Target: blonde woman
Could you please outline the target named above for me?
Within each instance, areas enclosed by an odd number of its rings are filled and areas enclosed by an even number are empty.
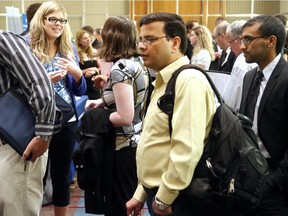
[[[199,26],[194,26],[189,34],[189,38],[191,43],[193,47],[193,52],[191,60],[191,63],[199,66],[206,70],[208,70],[212,61],[215,59],[215,55],[212,42],[212,35],[208,28],[207,27],[202,25],[197,25]]]
[[[52,2],[48,1],[43,3],[39,8],[33,18],[30,25],[30,45],[34,53],[42,63],[53,84],[54,89],[64,100],[75,108],[75,99],[74,95],[80,96],[84,94],[86,90],[86,82],[81,70],[78,65],[78,60],[75,60],[75,56],[72,41],[70,27],[67,18],[66,11],[63,6],[56,2]],[[52,178],[53,194],[52,200],[54,207],[55,216],[66,216],[70,197],[70,175],[71,159],[75,144],[78,118],[76,111],[75,115],[69,120],[67,124],[63,125],[60,132],[53,136],[49,148],[49,157],[51,180]]]
[[[94,75],[98,75],[100,73],[99,66],[99,62],[93,54],[93,48],[91,44],[91,38],[89,34],[89,33],[84,30],[81,30],[76,33],[76,42],[77,50],[79,57],[79,64],[83,74],[84,74],[86,81],[87,85],[87,89],[85,94],[88,95],[89,100],[90,99],[96,99],[100,98],[100,90],[96,88],[93,86],[93,82],[91,79]]]

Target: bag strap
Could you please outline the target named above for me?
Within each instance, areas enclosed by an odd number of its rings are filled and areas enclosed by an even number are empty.
[[[172,121],[174,105],[175,94],[175,90],[176,80],[178,76],[183,70],[190,69],[194,69],[199,71],[203,73],[208,81],[213,90],[215,95],[216,95],[217,99],[220,104],[224,104],[224,100],[219,92],[216,87],[212,80],[209,76],[205,70],[196,65],[190,64],[186,64],[177,69],[172,75],[166,87],[165,94],[158,100],[163,100],[164,98],[170,100],[169,103],[168,105],[167,103],[166,111],[162,110],[159,105],[159,101],[158,104],[159,108],[167,114],[169,118],[168,117],[169,123],[169,132],[171,137],[172,129]]]
[[[151,100],[151,96],[154,89],[153,82],[154,81],[148,68],[147,67],[148,79],[148,88],[146,92],[146,98],[144,108],[144,115],[142,116],[146,116],[147,110]]]

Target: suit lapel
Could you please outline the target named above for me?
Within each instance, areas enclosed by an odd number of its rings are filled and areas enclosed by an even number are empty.
[[[246,74],[244,85],[246,86],[243,86],[242,98],[242,102],[243,104],[241,106],[240,112],[245,115],[248,113],[246,113],[247,101],[248,93],[249,93],[252,83],[256,74],[257,70],[258,67],[255,68],[251,70],[252,71]]]
[[[265,106],[266,106],[267,101],[272,91],[275,86],[282,71],[284,66],[285,66],[286,62],[282,57],[274,69],[269,79],[265,88],[259,105],[258,118],[258,124],[260,120]]]

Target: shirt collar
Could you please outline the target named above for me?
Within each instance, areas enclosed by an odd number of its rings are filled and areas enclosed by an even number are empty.
[[[175,61],[164,68],[160,71],[159,70],[159,74],[162,78],[165,83],[167,83],[171,77],[173,72],[175,72],[178,68],[182,66],[182,65],[189,64],[190,61],[189,60],[187,56],[182,56],[184,57],[181,57]]]
[[[230,55],[231,50],[230,46],[229,46],[226,51],[227,55],[226,57]]]
[[[272,73],[279,61],[281,57],[281,54],[279,54],[273,59],[275,60],[273,60],[263,69],[263,73],[264,75],[265,81],[268,81]]]

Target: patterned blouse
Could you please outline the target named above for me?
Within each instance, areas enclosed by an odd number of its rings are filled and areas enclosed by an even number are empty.
[[[114,63],[111,69],[111,73],[109,79],[107,87],[104,89],[102,97],[106,107],[114,111],[116,108],[115,99],[112,87],[116,83],[122,82],[127,84],[132,85],[134,94],[134,103],[135,113],[132,125],[127,126],[123,126],[116,129],[117,133],[116,140],[116,151],[122,148],[130,145],[135,146],[140,138],[140,134],[142,129],[143,109],[145,102],[146,98],[149,79],[147,69],[143,65],[142,59],[139,57],[133,57],[129,59],[121,59]]]

